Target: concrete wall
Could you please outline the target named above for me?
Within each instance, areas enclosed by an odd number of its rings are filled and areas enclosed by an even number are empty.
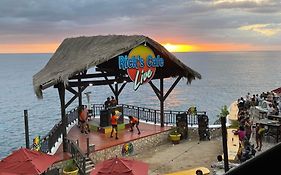
[[[145,150],[150,149],[157,146],[168,142],[168,135],[170,131],[166,131],[161,133],[149,136],[139,139],[129,142],[133,144],[134,151],[133,154],[137,154]],[[95,162],[93,163],[98,163],[98,162],[112,158],[116,156],[121,157],[122,155],[122,148],[124,144],[119,144],[121,145],[114,146],[110,148],[98,151],[93,152],[95,153],[90,154],[90,158]]]
[[[169,135],[170,131],[166,131],[161,133],[149,136],[136,140],[129,142],[132,143],[134,148],[134,153],[132,154],[138,154],[145,150],[146,150],[157,147],[157,146],[165,143],[170,142],[168,135]],[[121,157],[122,155],[122,148],[124,144],[114,146],[110,148],[103,150],[97,151],[91,154],[90,153],[90,157],[94,162],[95,163],[112,158],[116,156]],[[198,129],[197,127],[193,128],[189,128],[188,133],[188,139],[195,140],[199,140]],[[215,137],[220,137],[221,135],[221,129],[219,128],[210,128],[210,133],[211,139]]]

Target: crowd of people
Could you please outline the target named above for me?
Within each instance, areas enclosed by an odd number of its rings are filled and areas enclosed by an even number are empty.
[[[239,138],[240,144],[241,149],[238,155],[240,161],[242,162],[249,159],[255,155],[256,151],[261,151],[262,149],[263,141],[265,132],[265,128],[264,124],[258,123],[253,122],[252,114],[252,110],[257,106],[261,106],[264,101],[269,104],[266,115],[279,115],[280,107],[278,101],[273,92],[266,92],[268,93],[263,92],[263,93],[259,95],[257,94],[253,94],[247,93],[246,98],[241,97],[237,102],[238,106],[238,123],[239,127],[234,134],[237,134]],[[250,142],[255,141],[256,146]]]

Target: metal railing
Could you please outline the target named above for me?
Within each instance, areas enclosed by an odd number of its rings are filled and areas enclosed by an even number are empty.
[[[63,128],[62,123],[60,120],[58,123],[54,125],[52,129],[43,137],[41,143],[41,147],[40,149],[41,151],[46,153],[51,152],[51,150],[55,145],[55,144],[62,136]],[[78,118],[78,111],[76,107],[75,109],[74,109],[70,111],[66,114],[67,122],[67,126],[68,126]]]
[[[120,104],[122,105],[117,105],[122,107],[122,111],[124,116],[128,116],[131,115],[135,116],[141,120],[147,122],[151,122],[155,124],[160,123],[160,117],[161,115],[160,110],[158,110],[142,107],[124,104]],[[63,128],[62,123],[61,121],[54,125],[54,126],[48,134],[42,138],[41,147],[41,151],[44,152],[51,152],[51,150],[55,145],[55,144],[62,136]],[[177,111],[165,110],[164,113],[164,122],[166,125],[171,124],[176,124],[176,116],[179,114],[183,114],[183,113],[187,114],[187,124],[191,126],[193,125],[197,125],[198,123],[198,115],[206,114],[206,112],[204,111],[197,111],[197,115],[190,115],[185,111]],[[78,119],[78,113],[77,106],[76,108],[70,111],[66,114],[67,122],[67,126],[69,125],[77,119]],[[92,113],[94,117],[100,115],[100,111],[104,109],[104,105],[102,104],[92,104]]]
[[[66,138],[67,144],[67,152],[69,152],[72,156],[72,158],[75,162],[78,168],[79,168],[80,174],[86,174],[86,157],[87,159],[86,155],[84,155],[82,151],[79,147],[74,141],[67,139]]]
[[[117,105],[122,107],[123,116],[127,116],[132,115],[138,118],[143,121],[147,122],[151,122],[155,124],[160,123],[160,117],[161,115],[160,110],[158,110],[142,107],[124,104]],[[198,123],[198,115],[202,115],[207,113],[204,111],[197,111],[197,114],[193,115],[188,114],[187,111],[180,111],[164,110],[164,122],[166,125],[171,124],[176,124],[176,116],[179,114],[183,114],[183,113],[187,115],[187,122],[190,126],[199,124]],[[100,115],[100,111],[104,109],[104,105],[102,104],[93,104],[92,107],[93,111],[93,115],[94,117]]]

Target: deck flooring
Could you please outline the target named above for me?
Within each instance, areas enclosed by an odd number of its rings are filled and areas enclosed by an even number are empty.
[[[68,133],[67,138],[71,140],[76,141],[78,140],[79,144],[79,146],[84,153],[88,152],[87,151],[87,138],[89,138],[89,145],[94,144],[95,146],[95,151],[97,151],[109,148],[117,145],[122,144],[138,139],[149,136],[169,130],[172,127],[168,126],[160,127],[161,126],[157,125],[145,123],[140,122],[139,127],[141,133],[139,136],[136,128],[134,128],[134,132],[130,132],[129,129],[131,128],[126,128],[118,131],[118,138],[120,139],[115,140],[115,135],[114,133],[114,137],[110,138],[110,133],[106,133],[106,134],[98,132],[92,131],[91,132],[87,134],[83,133],[80,132],[80,130],[77,125],[74,125]],[[70,158],[70,155],[66,153],[63,153],[62,144],[61,144],[55,154],[55,155],[60,156],[62,160],[64,160]],[[95,120],[97,119],[92,119]]]

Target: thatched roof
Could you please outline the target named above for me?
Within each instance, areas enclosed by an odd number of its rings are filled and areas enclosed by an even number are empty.
[[[33,83],[35,92],[38,98],[42,98],[42,86],[49,87],[61,82],[67,85],[69,78],[78,73],[87,70],[92,67],[99,66],[101,67],[112,68],[114,72],[116,68],[112,66],[111,61],[112,60],[120,55],[128,52],[135,47],[145,43],[150,46],[155,53],[161,55],[165,60],[165,66],[162,71],[157,69],[158,73],[155,77],[163,76],[164,77],[170,77],[181,76],[186,77],[189,83],[196,78],[201,79],[201,75],[197,72],[188,67],[179,60],[171,53],[165,49],[162,45],[151,39],[145,36],[139,35],[128,36],[122,35],[110,35],[106,36],[98,36],[86,37],[68,38],[64,40],[43,69],[33,76]]]

